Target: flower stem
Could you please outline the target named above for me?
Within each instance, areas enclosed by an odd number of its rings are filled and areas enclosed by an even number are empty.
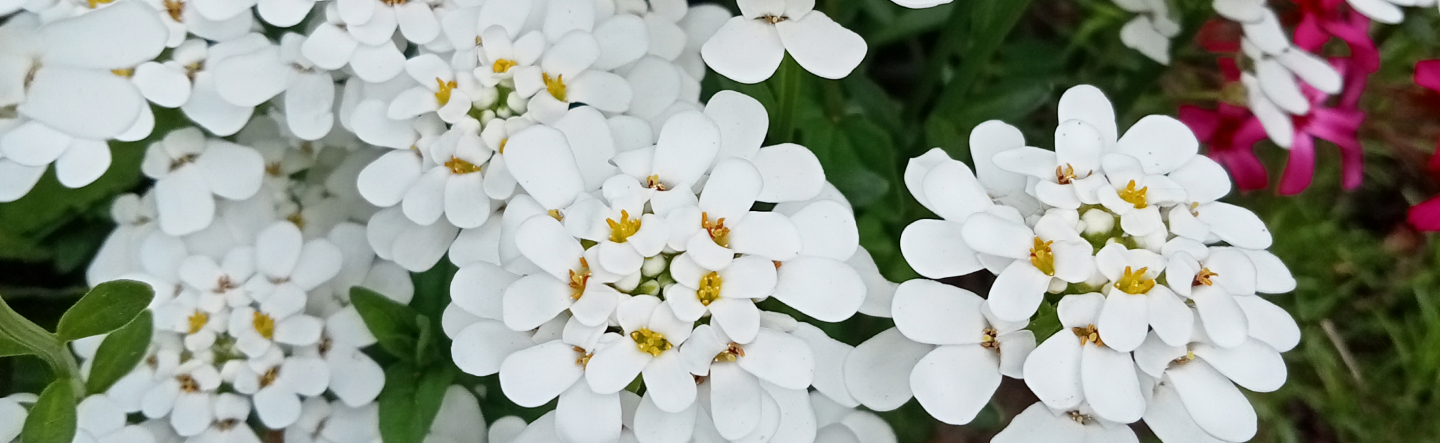
[[[70,379],[76,396],[84,397],[86,391],[76,360],[62,341],[53,334],[25,318],[11,308],[4,300],[0,297],[0,333],[31,352],[49,365],[57,378],[63,377]]]
[[[794,142],[795,118],[803,86],[803,69],[787,53],[777,73],[778,83],[775,93],[778,99],[778,107],[775,122],[770,133],[770,140],[772,144]]]

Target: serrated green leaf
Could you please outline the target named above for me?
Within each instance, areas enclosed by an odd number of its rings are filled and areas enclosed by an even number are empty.
[[[77,407],[76,396],[70,378],[61,378],[52,382],[42,393],[30,411],[24,423],[21,439],[22,443],[71,443],[75,436],[77,427],[76,411]]]
[[[353,287],[351,291],[351,302],[358,312],[382,349],[400,359],[411,362],[415,361],[419,329],[416,319],[418,315],[414,309],[373,291],[360,287]]]
[[[131,372],[144,357],[149,346],[154,328],[152,314],[148,311],[144,311],[130,323],[107,336],[97,349],[87,381],[87,390],[91,395],[105,392],[117,381]]]
[[[148,284],[129,280],[116,280],[98,285],[84,296],[61,317],[58,324],[56,334],[62,341],[72,341],[78,339],[112,332],[128,324],[147,308],[154,296],[154,291]]]

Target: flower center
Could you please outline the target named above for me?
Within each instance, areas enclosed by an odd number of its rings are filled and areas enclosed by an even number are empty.
[[[306,222],[302,212],[296,212],[286,217],[286,220],[290,222],[300,229],[304,229]]]
[[[1126,188],[1118,191],[1118,194],[1121,199],[1131,204],[1137,209],[1143,209],[1148,207],[1146,196],[1149,187],[1142,187],[1137,190],[1135,180],[1131,180],[1126,186]]]
[[[728,236],[730,229],[724,226],[725,218],[722,217],[712,222],[709,218],[707,213],[702,212],[702,228],[707,231],[712,239],[717,245],[728,248]]]
[[[450,169],[453,174],[460,175],[481,172],[481,167],[457,157],[452,156],[451,159],[444,163],[444,166]]]
[[[183,166],[191,163],[195,161],[198,156],[197,154],[189,154],[176,159],[172,160],[170,167],[170,170],[173,171]]]
[[[579,272],[572,270],[569,271],[570,279],[569,286],[572,292],[571,296],[573,300],[578,300],[582,297],[591,274],[586,259],[582,258],[580,260],[581,267]]]
[[[279,372],[278,366],[268,370],[265,374],[262,375],[259,382],[261,387],[267,387],[273,385],[278,378]]]
[[[582,369],[587,367],[589,362],[594,354],[586,351],[585,349],[578,346],[573,346],[572,348],[579,356],[576,361],[576,364],[582,367]]]
[[[998,332],[995,328],[984,328],[982,335],[982,340],[980,344],[984,348],[992,350],[996,353],[1000,353],[1000,344],[997,340]]]
[[[789,20],[787,16],[779,16],[768,14],[757,19],[763,21],[773,25]]]
[[[218,278],[215,292],[220,293],[239,288],[239,284],[234,283],[230,276],[226,275]]]
[[[1186,364],[1195,359],[1196,357],[1193,351],[1187,351],[1187,355],[1174,359],[1171,363],[1178,365]]]
[[[745,353],[742,345],[732,342],[728,345],[727,349],[718,354],[713,361],[718,362],[735,362],[740,357],[744,357]]]
[[[91,9],[96,9],[99,5],[112,3],[115,0],[87,0],[88,4]]]
[[[708,307],[712,303],[720,298],[720,291],[722,283],[722,279],[717,272],[713,271],[701,278],[697,292],[697,297],[702,304]]]
[[[263,337],[268,340],[272,340],[273,338],[275,326],[275,320],[268,315],[256,310],[253,314],[252,324],[256,331]]]
[[[163,5],[166,11],[173,20],[181,23],[182,19],[185,2],[177,0],[164,0]]]
[[[187,374],[181,374],[176,377],[177,382],[179,382],[181,391],[188,393],[194,393],[199,391],[200,389],[199,383],[194,378]]]
[[[508,72],[512,68],[518,65],[516,61],[508,59],[497,59],[492,66],[492,71],[497,74]]]
[[[1034,266],[1048,276],[1054,276],[1055,269],[1053,252],[1051,248],[1053,241],[1046,242],[1038,237],[1034,237],[1034,245],[1030,251],[1030,260],[1033,266]]]
[[[209,315],[202,311],[196,309],[188,318],[188,334],[196,334],[208,323]]]
[[[1132,268],[1127,266],[1120,280],[1115,283],[1115,288],[1127,293],[1134,295],[1138,295],[1145,294],[1155,286],[1156,282],[1152,279],[1145,278],[1145,274],[1149,268],[1141,268],[1137,271],[1132,272]]]
[[[112,74],[125,78],[129,78],[133,77],[134,73],[134,68],[124,68],[122,69],[117,69],[111,70]]]
[[[1212,278],[1218,276],[1219,274],[1212,271],[1207,268],[1202,268],[1197,274],[1192,282],[1192,286],[1213,286],[1214,284]]]
[[[1067,413],[1071,420],[1079,424],[1084,425],[1093,419],[1090,416],[1083,414],[1078,411],[1071,411]]]
[[[665,191],[666,187],[657,174],[647,177],[646,182],[646,187],[652,189],[659,191]]]
[[[234,419],[228,419],[221,421],[217,422],[216,426],[218,430],[225,431],[229,431],[233,429],[239,425],[240,420]]]
[[[557,76],[553,78],[547,73],[542,73],[542,78],[546,86],[547,91],[556,99],[562,102],[567,102],[567,88],[563,79],[563,74]]]
[[[1080,340],[1081,345],[1083,346],[1089,343],[1093,343],[1100,348],[1105,346],[1098,333],[1098,329],[1092,324],[1085,327],[1078,327],[1072,328],[1072,331]]]
[[[558,209],[552,209],[547,211],[547,214],[558,221],[563,221],[564,217],[563,213]]]
[[[1198,217],[1199,215],[1198,207],[1201,205],[1197,202],[1193,202],[1189,204],[1188,209],[1192,216]]]
[[[452,92],[458,85],[456,81],[451,81],[447,82],[439,78],[435,78],[438,86],[438,91],[434,94],[438,102],[443,106],[447,104],[451,98]]]
[[[1070,184],[1078,177],[1073,166],[1068,163],[1062,166],[1057,166],[1056,173],[1057,183],[1063,185]]]
[[[381,2],[387,5],[392,6],[397,6],[406,4],[408,0],[381,0]]]
[[[637,233],[641,226],[640,218],[630,219],[627,211],[623,210],[619,222],[612,219],[605,220],[611,229],[610,241],[617,243],[626,243],[630,237]]]
[[[281,162],[277,161],[268,163],[265,168],[265,173],[270,176],[275,177],[280,177],[283,171]]]
[[[634,340],[641,351],[656,357],[660,356],[664,352],[672,349],[672,344],[666,340],[663,334],[658,332],[652,331],[647,328],[642,328],[631,333],[630,337]]]

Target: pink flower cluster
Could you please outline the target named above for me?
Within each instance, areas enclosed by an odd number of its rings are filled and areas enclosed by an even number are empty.
[[[1408,217],[1409,223],[1417,229],[1424,231],[1440,231],[1440,195],[1411,208]],[[1440,60],[1429,60],[1419,62],[1416,67],[1415,82],[1423,87],[1440,92]],[[1440,148],[1437,148],[1437,152],[1429,161],[1428,170],[1432,176],[1440,177]]]

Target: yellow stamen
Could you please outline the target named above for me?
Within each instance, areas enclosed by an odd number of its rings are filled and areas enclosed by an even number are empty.
[[[167,13],[175,22],[182,22],[183,13],[185,2],[177,0],[164,0],[163,5]]]
[[[661,181],[658,174],[647,177],[646,182],[646,187],[659,191],[665,191],[666,189],[665,185]]]
[[[727,349],[718,354],[713,361],[718,362],[735,362],[740,357],[744,357],[745,353],[742,345],[732,342],[728,345]]]
[[[181,374],[175,378],[179,382],[181,391],[188,393],[194,393],[200,390],[199,383],[194,378],[187,374]]]
[[[493,63],[492,68],[493,73],[499,74],[500,73],[505,73],[518,64],[516,61],[508,59],[498,59]],[[548,85],[548,79],[547,81],[547,87]]]
[[[707,230],[713,241],[718,245],[727,248],[729,247],[728,238],[729,228],[724,226],[725,218],[720,218],[712,222],[709,218],[707,213],[702,212],[702,228]]]
[[[1100,348],[1105,346],[1098,333],[1098,330],[1092,323],[1086,327],[1078,327],[1072,328],[1072,331],[1080,340],[1081,345],[1083,346],[1089,343],[1093,343]]]
[[[209,315],[203,311],[195,310],[188,318],[188,334],[196,334],[209,322]]]
[[[1149,187],[1142,187],[1137,190],[1135,180],[1130,180],[1125,189],[1118,191],[1119,197],[1126,202],[1131,204],[1137,209],[1143,209],[1148,207],[1146,196]]]
[[[286,220],[292,223],[298,228],[303,230],[307,222],[304,217],[302,212],[297,212],[286,217]]]
[[[722,284],[722,279],[717,272],[711,272],[701,278],[697,292],[697,297],[703,305],[708,306],[712,303],[720,298],[720,291]]]
[[[1193,351],[1187,351],[1187,354],[1172,361],[1172,363],[1182,365],[1194,360],[1196,357]]]
[[[504,154],[505,149],[508,143],[508,138],[504,138],[506,139],[503,139],[499,142],[498,151],[500,154]]]
[[[123,69],[117,69],[110,71],[115,75],[122,77],[129,78],[134,75],[134,68],[125,68]]]
[[[1084,425],[1088,423],[1091,419],[1091,417],[1083,414],[1078,411],[1071,411],[1067,413],[1071,420],[1079,424]]]
[[[1145,294],[1156,285],[1156,280],[1145,278],[1145,274],[1149,268],[1141,268],[1137,271],[1132,272],[1132,268],[1127,266],[1121,279],[1115,283],[1114,287],[1124,292],[1135,295]]]
[[[628,238],[637,233],[641,226],[641,222],[640,218],[630,219],[628,211],[622,210],[620,221],[616,221],[612,219],[607,219],[606,221],[612,232],[610,238],[611,241],[617,243],[624,243],[628,241]]]
[[[789,18],[785,16],[781,16],[771,15],[767,14],[767,15],[761,17],[758,19],[773,25],[786,21]]]
[[[1034,245],[1030,251],[1030,260],[1033,266],[1034,266],[1048,276],[1054,276],[1055,271],[1055,267],[1053,252],[1051,248],[1053,241],[1047,242],[1043,241],[1038,237],[1034,237]]]
[[[580,355],[576,360],[576,364],[582,367],[582,369],[588,366],[588,362],[590,361],[594,354],[586,351],[585,349],[578,346],[573,346],[572,348],[576,353]]]
[[[452,156],[451,159],[445,162],[444,166],[450,169],[455,175],[461,175],[480,172],[482,167],[466,161],[457,157]]]
[[[115,0],[87,0],[88,4],[91,9],[96,9],[99,5],[112,3]]]
[[[283,174],[282,166],[281,162],[272,162],[267,164],[265,168],[265,173],[270,176],[275,177],[279,177]]]
[[[1214,282],[1210,279],[1219,275],[1219,274],[1212,271],[1207,268],[1202,268],[1197,274],[1192,283],[1192,286],[1213,286]]]
[[[263,337],[268,340],[273,340],[275,325],[275,320],[268,315],[256,310],[253,314],[252,324],[256,331]]]
[[[457,81],[451,81],[447,82],[439,78],[435,78],[438,86],[438,90],[434,95],[441,106],[448,104],[454,89],[458,87]]]
[[[567,95],[566,86],[563,79],[563,74],[557,76],[553,78],[547,73],[542,73],[542,78],[546,86],[548,92],[556,99],[562,102],[567,102]]]
[[[653,356],[658,357],[664,352],[672,349],[672,344],[666,340],[663,334],[658,332],[652,331],[647,328],[642,328],[631,333],[630,336],[640,350]]]
[[[1074,180],[1078,178],[1076,174],[1073,166],[1068,163],[1062,166],[1057,166],[1056,173],[1057,183],[1062,185],[1071,184]]]
[[[571,297],[575,300],[579,300],[584,294],[588,280],[591,275],[586,259],[582,258],[580,260],[581,267],[579,271],[573,270],[569,270],[570,280],[569,286],[572,292]]]
[[[270,369],[264,374],[262,376],[259,382],[261,387],[267,387],[275,383],[278,378],[279,372],[279,367],[275,367]]]
[[[547,214],[558,221],[563,221],[564,217],[563,213],[557,209],[552,209],[547,211]]]
[[[1000,351],[1000,344],[997,340],[998,332],[995,328],[984,328],[982,335],[982,339],[981,346],[984,348],[989,349],[998,354]]]

